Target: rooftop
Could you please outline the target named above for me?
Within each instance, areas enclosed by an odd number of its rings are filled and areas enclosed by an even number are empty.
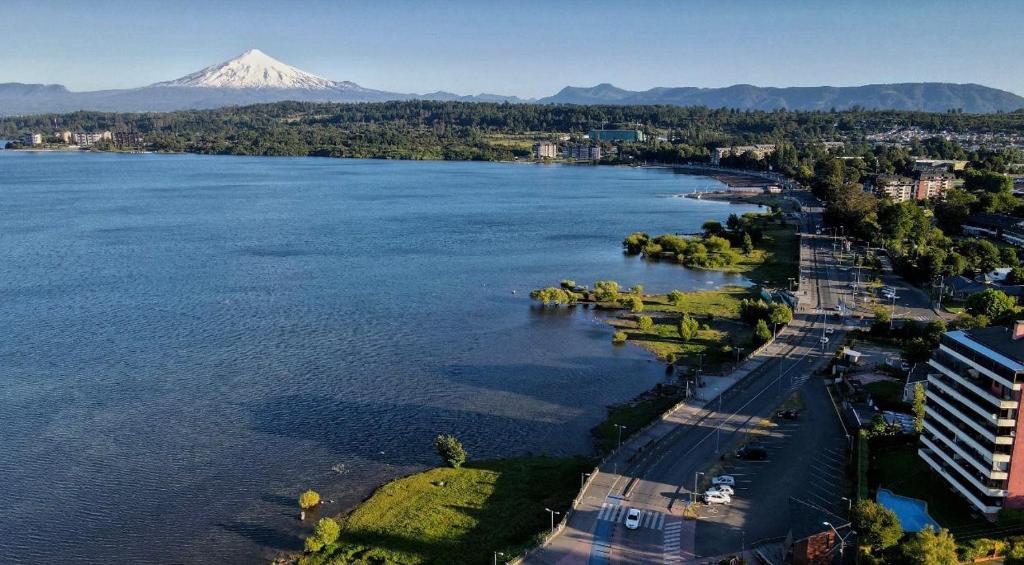
[[[955,331],[948,334],[955,338],[955,334],[960,334],[968,338],[972,341],[1013,362],[1018,366],[1014,370],[1024,370],[1024,339],[1013,340],[1011,337],[1012,333],[1012,328],[1008,326],[994,326],[985,328],[978,328],[965,331]],[[996,358],[995,360],[1007,365],[1012,363],[1006,363],[1001,359]]]

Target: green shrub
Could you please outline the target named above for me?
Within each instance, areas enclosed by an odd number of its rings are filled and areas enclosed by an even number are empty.
[[[323,518],[317,522],[312,534],[306,538],[304,546],[307,552],[317,552],[327,546],[336,542],[340,533],[340,526],[336,521],[330,518]]]
[[[614,343],[624,343],[627,339],[627,333],[620,331],[613,333],[612,339]]]
[[[644,332],[648,332],[652,330],[654,325],[653,320],[650,316],[643,315],[639,317],[637,323],[640,330]]]
[[[460,468],[467,458],[466,452],[460,441],[452,435],[448,434],[440,434],[435,439],[435,448],[438,454],[446,464],[454,468]]]
[[[313,490],[308,490],[302,493],[301,493],[298,500],[300,508],[305,509],[309,509],[319,506],[321,498],[319,494]]]

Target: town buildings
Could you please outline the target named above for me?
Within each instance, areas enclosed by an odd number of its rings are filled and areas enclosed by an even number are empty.
[[[1024,322],[1017,322],[1012,328],[996,327],[945,332],[929,363],[931,368],[927,380],[924,428],[918,454],[955,491],[981,512],[992,519],[1001,508],[1024,509],[1024,441],[1017,442],[1018,430],[1024,431],[1024,420],[1019,419],[1021,384],[1024,380]]]
[[[538,159],[553,158],[557,157],[558,151],[557,145],[551,142],[545,141],[544,141],[533,144],[533,154],[534,158]]]
[[[611,130],[607,129],[594,129],[589,131],[589,139],[593,141],[616,141],[639,142],[645,141],[646,137],[643,131],[634,129]]]
[[[21,141],[23,145],[32,146],[41,145],[43,141],[41,134],[37,133],[30,133],[24,135]]]
[[[143,139],[140,133],[132,131],[117,131],[112,133],[112,138],[115,144],[119,147],[136,147],[142,145]]]
[[[103,140],[112,140],[112,135],[110,131],[103,131],[101,132],[87,132],[89,133],[77,132],[72,134],[72,140],[74,144],[82,146],[89,146]]]
[[[917,187],[916,183],[911,179],[905,177],[892,175],[879,175],[876,179],[874,185],[874,193],[880,197],[886,197],[890,199],[894,202],[902,202],[915,198]]]
[[[982,236],[997,240],[1001,240],[1016,246],[1024,246],[1024,220],[1003,214],[985,213],[971,214],[964,222],[963,230],[966,235]]]
[[[602,152],[601,147],[597,145],[579,144],[567,144],[563,150],[563,155],[565,159],[572,159],[578,161],[593,161],[600,160],[602,156]]]
[[[947,172],[923,171],[918,174],[916,183],[915,198],[920,200],[939,197],[953,188],[955,180],[955,175]]]
[[[775,152],[776,148],[775,144],[759,144],[757,145],[723,147],[715,148],[711,151],[710,162],[712,165],[719,166],[722,159],[729,156],[739,156],[749,152],[759,160]]]

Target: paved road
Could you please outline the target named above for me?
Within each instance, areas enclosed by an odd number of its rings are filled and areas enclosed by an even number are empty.
[[[806,265],[807,281],[801,285],[801,305],[792,322],[736,385],[709,402],[708,409],[692,406],[664,424],[661,436],[632,438],[620,453],[602,466],[598,478],[588,486],[566,528],[543,549],[527,559],[527,563],[623,563],[678,562],[695,558],[695,521],[682,519],[683,508],[692,495],[694,476],[718,459],[724,449],[741,437],[783,400],[806,384],[814,366],[827,360],[840,334],[832,334],[828,345],[819,343],[824,333],[825,312],[838,305],[831,276],[834,270],[823,258],[832,252],[829,238],[803,237],[801,243],[801,261]],[[625,507],[640,509],[644,514],[639,530],[627,531],[621,523]],[[806,202],[804,228],[820,223],[821,211],[808,194],[800,196]]]

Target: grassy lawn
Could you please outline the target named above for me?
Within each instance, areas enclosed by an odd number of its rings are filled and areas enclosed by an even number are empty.
[[[677,305],[669,302],[667,295],[644,296],[645,310],[653,312],[687,313],[703,323],[708,315],[715,317],[735,318],[738,316],[740,300],[754,298],[758,296],[751,288],[739,286],[725,286],[716,290],[704,290],[685,293],[683,300]]]
[[[942,478],[933,472],[930,468],[916,453],[916,447],[911,446],[891,447],[876,447],[873,443],[870,453],[871,457],[869,475],[872,494],[879,487],[888,489],[897,494],[927,501],[929,514],[954,534],[978,531],[979,528],[990,528],[993,526],[983,519],[972,517],[971,507],[966,501],[952,492]]]
[[[763,230],[764,238],[755,248],[754,252],[749,256],[743,256],[739,264],[741,272],[746,272],[751,280],[764,285],[788,289],[789,279],[798,277],[799,262],[799,239],[794,222],[783,227],[762,219],[759,224]]]
[[[621,435],[623,442],[628,437],[654,420],[680,400],[679,396],[666,390],[666,394],[658,394],[655,390],[634,402],[609,407],[607,418],[592,430],[597,448],[601,453],[605,453],[616,447],[619,432],[616,424],[627,426]]]
[[[877,381],[866,385],[864,388],[874,397],[882,403],[888,405],[899,404],[903,404],[902,396],[904,388],[904,383],[899,381]]]
[[[627,333],[629,341],[655,354],[659,359],[666,360],[671,356],[677,363],[696,366],[698,362],[697,353],[704,354],[702,364],[707,371],[714,371],[718,365],[731,362],[736,358],[734,348],[738,346],[747,348],[753,334],[751,327],[738,321],[719,319],[703,323],[696,337],[684,343],[678,333],[678,319],[672,316],[663,323],[656,323],[650,332],[642,332],[637,329],[618,324]]]
[[[549,527],[550,518],[544,507],[564,512],[568,509],[580,486],[581,473],[592,470],[593,462],[583,458],[528,457],[474,462],[461,469],[437,468],[397,480],[382,487],[344,520],[339,543],[320,554],[304,556],[299,562],[306,564],[335,563],[346,564],[394,563],[407,564],[436,563],[441,564],[490,563],[495,551],[505,552],[507,560],[519,553]]]

